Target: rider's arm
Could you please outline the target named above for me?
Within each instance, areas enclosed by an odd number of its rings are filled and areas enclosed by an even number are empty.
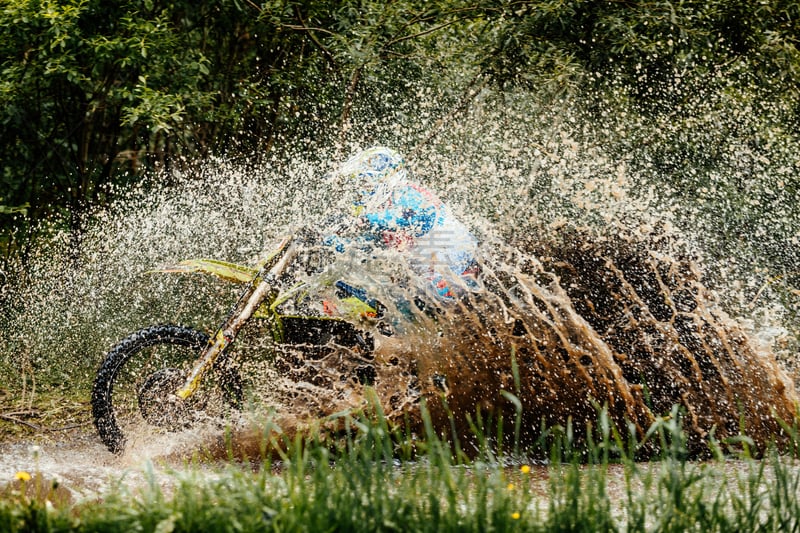
[[[368,233],[352,237],[342,235],[334,233],[323,238],[323,245],[331,248],[340,253],[344,253],[347,248],[363,251],[369,251],[374,247],[376,240],[374,235]]]
[[[380,235],[385,243],[390,246],[395,242],[400,242],[410,239],[416,239],[425,235],[433,228],[443,213],[443,205],[439,199],[429,191],[419,186],[412,184],[402,184],[394,189],[388,199],[378,205],[366,205],[362,217],[369,225],[373,233]]]

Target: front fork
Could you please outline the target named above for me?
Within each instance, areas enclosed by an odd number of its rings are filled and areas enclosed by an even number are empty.
[[[287,237],[282,240],[272,258],[262,268],[245,291],[244,291],[226,319],[218,329],[192,367],[183,385],[175,393],[177,397],[186,400],[196,392],[203,377],[208,370],[212,368],[215,362],[228,346],[234,342],[239,331],[246,324],[263,302],[267,301],[272,302],[278,297],[278,291],[273,286],[278,276],[285,271],[295,254],[294,247],[287,247],[291,241],[291,237]]]

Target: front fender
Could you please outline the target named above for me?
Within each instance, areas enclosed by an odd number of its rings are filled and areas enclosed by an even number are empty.
[[[175,265],[169,265],[156,269],[150,272],[169,273],[200,273],[212,275],[224,280],[239,283],[247,283],[253,280],[259,271],[254,268],[229,262],[210,259],[190,259],[182,261]]]

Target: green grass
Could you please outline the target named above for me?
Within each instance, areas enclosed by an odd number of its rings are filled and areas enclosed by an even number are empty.
[[[751,458],[741,443],[709,442],[717,459],[704,463],[688,462],[678,409],[654,424],[648,438],[658,440],[663,453],[657,462],[639,463],[632,459],[636,448],[643,445],[614,428],[602,409],[597,424],[589,429],[588,447],[578,450],[571,447],[573,428],[548,429],[549,462],[532,466],[523,457],[498,454],[486,440],[478,457],[469,457],[435,435],[429,425],[426,435],[413,440],[390,429],[379,410],[371,416],[345,419],[349,430],[337,445],[310,438],[286,441],[277,460],[260,461],[258,467],[234,461],[216,465],[196,464],[168,473],[168,483],[148,469],[146,484],[132,488],[121,483],[99,501],[77,502],[58,497],[58,492],[36,477],[11,483],[0,500],[0,531],[449,531],[791,531],[800,529],[800,472],[790,455],[772,451],[760,459]],[[797,426],[786,426],[797,443]]]

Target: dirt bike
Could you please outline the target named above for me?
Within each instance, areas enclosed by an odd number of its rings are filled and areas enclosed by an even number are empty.
[[[155,325],[136,331],[111,348],[96,374],[91,399],[93,421],[101,439],[111,452],[118,453],[124,451],[127,435],[138,423],[168,430],[186,428],[203,419],[216,416],[223,410],[240,408],[243,400],[242,380],[232,360],[230,348],[242,328],[252,319],[266,320],[274,346],[294,346],[306,351],[324,348],[332,343],[366,353],[373,349],[372,337],[343,318],[286,314],[281,313],[281,306],[304,290],[304,283],[297,283],[283,290],[280,280],[301,251],[297,238],[287,237],[282,239],[273,252],[255,268],[206,259],[184,261],[178,265],[159,270],[163,272],[199,272],[214,275],[225,280],[245,283],[245,287],[226,318],[212,335],[189,327],[176,325]],[[380,306],[358,290],[342,284],[343,296],[374,311]],[[368,371],[358,378],[363,382],[369,378]]]

